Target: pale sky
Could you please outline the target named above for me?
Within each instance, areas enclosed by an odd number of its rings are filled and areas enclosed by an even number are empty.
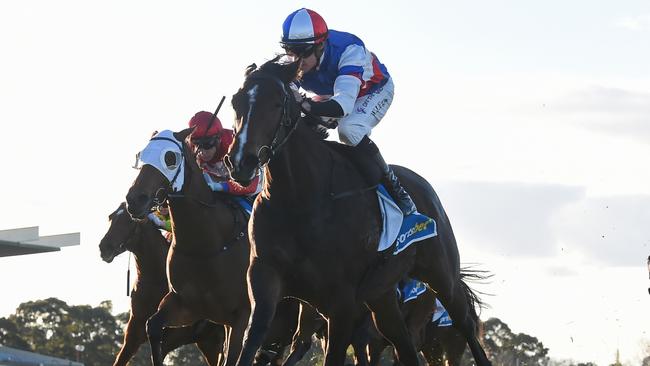
[[[317,2],[114,1],[28,0],[0,2],[0,119],[4,138],[0,148],[4,163],[0,189],[4,193],[0,229],[40,225],[42,235],[81,231],[81,245],[53,253],[0,259],[3,293],[0,302],[0,316],[10,315],[21,302],[54,296],[72,304],[93,304],[110,298],[117,312],[128,310],[125,283],[128,256],[122,255],[111,264],[102,263],[97,246],[108,227],[107,216],[123,199],[136,173],[130,166],[153,130],[182,129],[197,110],[213,111],[222,95],[230,97],[242,83],[244,67],[253,62],[262,63],[277,53],[282,21],[292,10],[305,6],[320,12],[331,28],[358,34],[387,67],[397,87],[392,109],[371,135],[389,161],[411,167],[432,182],[452,220],[463,262],[479,264],[496,275],[491,283],[477,288],[495,295],[484,298],[492,307],[482,317],[498,316],[514,330],[538,337],[550,350],[550,357],[610,364],[618,346],[623,360],[638,365],[640,341],[650,339],[648,276],[645,260],[650,251],[650,25],[649,1],[429,1]],[[225,125],[231,125],[232,111],[228,102],[219,114]]]

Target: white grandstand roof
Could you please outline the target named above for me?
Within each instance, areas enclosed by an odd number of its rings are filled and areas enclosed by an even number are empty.
[[[39,236],[39,229],[37,225],[33,227],[28,227],[4,230],[0,230],[0,257],[39,253],[56,251],[60,251],[62,247],[80,245],[80,233],[73,233],[44,236]]]

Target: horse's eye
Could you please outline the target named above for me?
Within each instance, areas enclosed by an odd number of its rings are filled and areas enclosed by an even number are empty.
[[[164,159],[165,157],[165,163],[169,169],[176,169],[177,165],[178,165],[177,158],[175,153],[171,151],[167,151],[165,154]]]

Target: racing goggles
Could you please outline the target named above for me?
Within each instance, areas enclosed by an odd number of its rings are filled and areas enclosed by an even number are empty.
[[[215,146],[216,146],[217,143],[219,139],[218,135],[214,136],[210,136],[193,139],[191,141],[194,146],[200,149],[207,150]]]
[[[299,58],[304,58],[308,57],[313,53],[315,49],[315,45],[311,44],[286,44],[282,46],[286,53],[295,56]]]

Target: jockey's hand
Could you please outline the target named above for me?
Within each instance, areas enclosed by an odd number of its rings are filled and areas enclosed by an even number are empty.
[[[289,88],[293,94],[296,101],[302,104],[303,101],[307,98],[305,94],[300,92],[299,88],[294,84],[292,82],[290,85],[289,83]]]
[[[310,98],[304,97],[302,100],[301,104],[300,102],[301,110],[306,114],[311,114],[311,105],[312,101]]]

